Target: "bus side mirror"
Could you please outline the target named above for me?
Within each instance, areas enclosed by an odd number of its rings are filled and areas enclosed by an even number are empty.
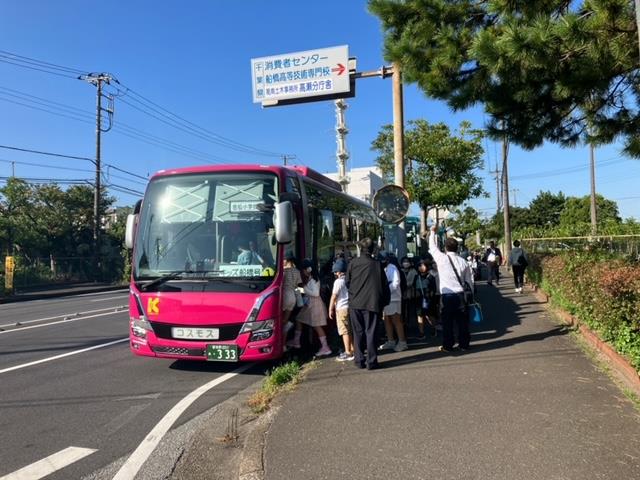
[[[290,243],[293,239],[293,224],[294,216],[292,204],[288,201],[286,201],[275,204],[275,210],[273,220],[275,231],[275,238],[278,243]]]
[[[129,214],[126,221],[125,238],[125,245],[127,249],[132,249],[134,244],[134,233],[138,215],[134,214]]]

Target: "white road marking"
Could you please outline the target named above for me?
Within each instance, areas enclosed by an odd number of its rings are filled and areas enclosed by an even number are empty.
[[[5,334],[17,332],[21,332],[27,330],[53,325],[65,323],[69,323],[98,317],[102,316],[118,314],[122,313],[126,310],[118,310],[94,315],[86,316],[81,316],[68,319],[59,320],[59,321],[42,324],[34,325],[26,327],[21,327],[19,326],[10,330],[0,331],[0,335]],[[10,325],[15,327],[15,324]]]
[[[69,447],[41,460],[0,478],[0,480],[37,480],[45,477],[97,451],[93,449],[74,447]]]
[[[114,296],[110,297],[95,299],[89,301],[91,302],[100,302],[117,299],[124,299],[128,297],[127,295],[117,295],[119,296]]]
[[[7,368],[0,370],[0,374],[9,372],[52,361],[66,357],[71,356],[101,348],[107,347],[113,345],[127,341],[129,341],[129,337],[117,340],[102,344],[96,345],[82,349],[73,351],[51,357],[46,358]]]
[[[150,432],[122,466],[112,480],[132,480],[166,433],[188,407],[207,391],[249,369],[254,364],[247,364],[239,368],[205,384],[190,393],[171,409]]]
[[[69,296],[78,297],[93,296],[111,294],[115,292],[120,290],[124,291],[128,289],[128,287],[124,287],[121,289],[119,289],[100,292],[88,293],[83,294],[71,295]]]
[[[92,313],[101,312],[118,309],[127,308],[127,305],[121,305],[113,307],[108,307],[92,310],[81,312],[76,312],[61,314],[49,317],[44,317],[42,318],[23,321],[19,321],[21,325],[34,323],[42,321],[53,320],[58,318],[62,318],[70,316],[79,316]],[[16,322],[8,324],[0,325],[0,328],[4,328],[9,327],[16,326]]]

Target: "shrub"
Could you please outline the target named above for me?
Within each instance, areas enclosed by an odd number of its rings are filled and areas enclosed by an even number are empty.
[[[559,254],[530,255],[529,270],[528,275],[531,281],[542,286],[556,303],[599,334],[602,339],[612,344],[619,353],[628,357],[634,367],[640,371],[640,264],[629,259],[615,258],[602,251],[572,251]]]

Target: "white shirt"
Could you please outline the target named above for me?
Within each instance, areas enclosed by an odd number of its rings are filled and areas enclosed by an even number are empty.
[[[346,286],[344,277],[338,277],[335,281],[333,285],[332,294],[336,296],[336,309],[339,310],[348,308],[348,290]]]
[[[433,257],[438,267],[439,289],[441,294],[459,293],[463,292],[463,288],[456,276],[449,259],[451,259],[460,279],[473,287],[473,277],[467,261],[459,256],[454,252],[449,252],[445,253],[441,252],[437,246],[435,232],[431,231],[429,238],[429,251]]]
[[[316,281],[314,278],[310,278],[307,283],[304,287],[304,294],[311,297],[318,297],[320,294],[320,282]]]
[[[386,274],[390,290],[390,302],[401,302],[402,300],[401,284],[400,273],[397,267],[393,264],[389,263],[385,269]]]

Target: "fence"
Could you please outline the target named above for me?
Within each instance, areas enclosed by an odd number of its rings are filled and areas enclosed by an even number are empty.
[[[560,237],[531,238],[527,238],[520,240],[525,251],[532,253],[550,253],[568,251],[597,251],[606,252],[612,255],[630,258],[640,262],[640,235],[611,235],[607,236]]]
[[[32,258],[21,256],[15,256],[14,289],[18,290],[30,287],[35,287],[45,285],[92,281],[112,282],[123,278],[124,260],[120,255],[112,255],[99,258],[99,265],[97,269],[93,257],[52,257]],[[4,286],[4,272],[0,271],[0,291]],[[0,257],[2,267],[4,265],[4,256]]]

